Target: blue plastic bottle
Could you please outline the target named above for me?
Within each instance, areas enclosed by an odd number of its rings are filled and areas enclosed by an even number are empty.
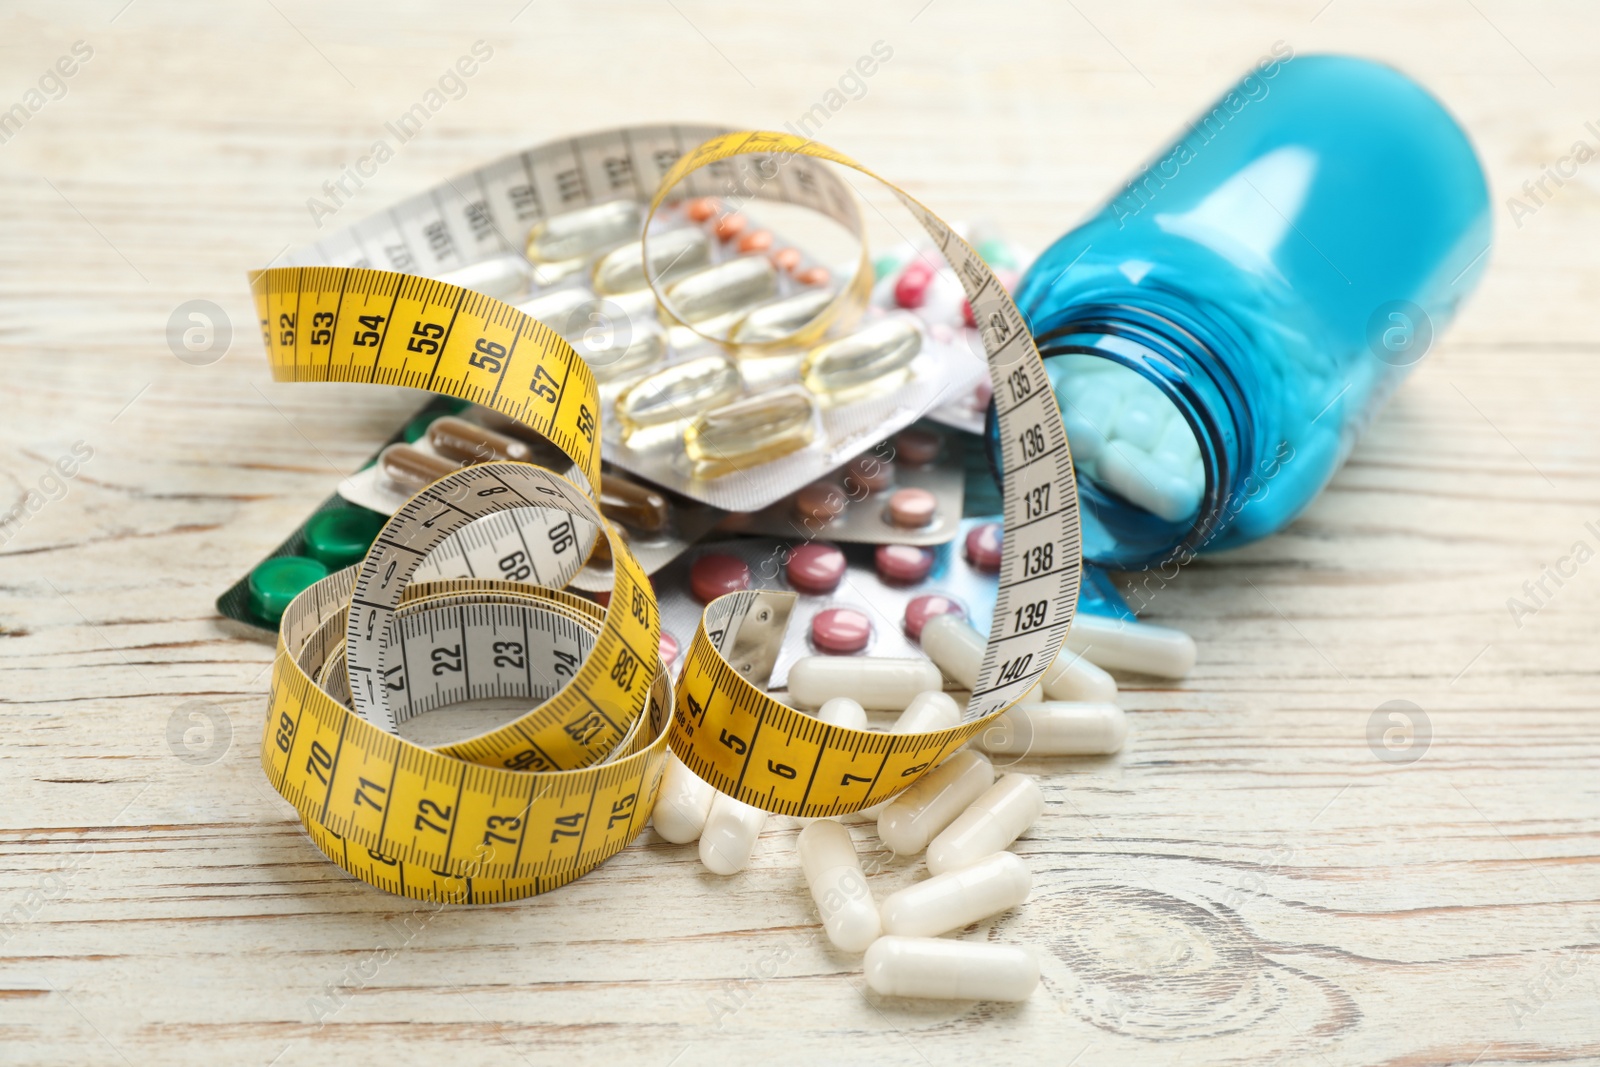
[[[1277,531],[1298,515],[1327,483],[1375,412],[1444,328],[1483,271],[1492,234],[1485,179],[1466,135],[1437,101],[1408,77],[1379,63],[1339,56],[1296,57],[1281,44],[1086,222],[1060,239],[1030,268],[1017,293],[1055,384],[1079,471],[1086,560],[1122,569],[1176,567],[1200,551],[1237,546]],[[998,429],[990,418],[990,451],[998,466]]]

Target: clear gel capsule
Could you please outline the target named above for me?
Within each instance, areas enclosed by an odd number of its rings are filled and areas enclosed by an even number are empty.
[[[537,262],[557,262],[588,256],[638,237],[642,226],[642,209],[639,203],[629,200],[615,200],[606,203],[559,214],[533,226],[529,232],[526,246],[527,258]]]
[[[657,833],[671,843],[682,844],[694,841],[700,836],[717,793],[714,788],[696,775],[675,754],[668,752],[658,800],[653,812],[652,821]]]
[[[569,338],[569,342],[589,366],[598,384],[610,382],[659,362],[667,353],[666,333],[657,323],[635,320],[622,330],[584,330]]]
[[[712,802],[699,838],[699,857],[703,865],[714,874],[730,875],[746,869],[755,844],[766,822],[768,813],[718,792]]]
[[[600,509],[606,517],[646,532],[656,532],[666,527],[670,512],[669,504],[662,494],[614,474],[601,473]]]
[[[1117,685],[1111,675],[1079,653],[1064,648],[1041,678],[1041,685],[1046,696],[1052,701],[1106,703],[1114,703],[1118,693]]]
[[[515,305],[519,310],[542,323],[561,336],[566,337],[581,335],[591,324],[591,315],[600,309],[600,301],[586,290],[579,288],[565,288],[541,295]]]
[[[738,313],[730,313],[702,321],[692,328],[681,324],[669,326],[666,331],[669,345],[677,352],[686,353],[709,346],[720,345],[718,338],[725,337],[727,332],[738,320]]]
[[[823,703],[814,714],[815,718],[836,727],[865,731],[870,727],[865,710],[861,704],[852,698],[843,696],[833,698]]]
[[[407,497],[414,495],[430,484],[458,469],[458,464],[407,445],[397,443],[384,449],[378,460],[377,467],[380,477],[389,489]]]
[[[699,414],[684,431],[685,452],[692,461],[728,469],[738,469],[759,464],[806,447],[816,435],[816,406],[810,394],[800,388],[789,388],[740,399]]]
[[[1195,643],[1190,636],[1176,629],[1100,616],[1077,614],[1065,642],[1066,648],[1079,653],[1100,667],[1176,679],[1184,678],[1194,666],[1196,655]]]
[[[937,875],[969,865],[990,854],[1004,850],[1043,814],[1044,798],[1034,779],[1024,774],[1010,773],[1003,776],[986,790],[929,844],[926,861],[930,872]]]
[[[665,286],[708,264],[711,244],[706,233],[698,228],[688,227],[652,235],[648,242],[650,276],[660,285]],[[599,294],[617,294],[633,292],[648,288],[644,257],[644,241],[636,241],[612,250],[598,261],[593,272],[593,288]]]
[[[878,322],[846,337],[819,345],[808,353],[801,365],[802,382],[817,395],[847,394],[875,385],[907,367],[921,350],[922,332],[907,319],[896,317]]]
[[[889,732],[900,734],[924,733],[953,728],[960,722],[960,708],[954,698],[940,690],[930,690],[914,696],[891,727]]]
[[[684,323],[699,323],[714,317],[736,311],[777,295],[777,273],[770,261],[760,255],[733,259],[698,271],[677,281],[665,289],[666,307]]]
[[[942,679],[937,668],[928,660],[917,658],[806,656],[796,661],[789,671],[787,682],[790,697],[800,706],[818,708],[834,697],[850,696],[867,708],[882,710],[902,708],[918,693],[942,687]]]
[[[992,784],[994,771],[988,759],[976,752],[963,750],[950,757],[888,803],[878,818],[878,834],[883,843],[898,855],[913,855],[921,851]]]
[[[625,437],[642,429],[687,421],[710,407],[718,407],[736,398],[743,387],[736,365],[725,355],[718,353],[693,358],[664,368],[634,383],[618,396],[615,407]]]
[[[864,973],[867,984],[880,995],[924,998],[1009,1001],[1025,1001],[1038,985],[1040,971],[1037,957],[1028,949],[1016,946],[938,938],[887,936],[874,941],[865,954]]]
[[[489,258],[439,275],[436,280],[470,289],[498,299],[513,297],[527,291],[532,277],[532,268],[522,256],[504,255]]]
[[[884,932],[891,935],[933,937],[965,926],[1024,903],[1031,892],[1032,879],[1026,863],[1014,853],[1000,851],[970,866],[935,876],[894,893],[881,906],[881,920]]]
[[[1107,755],[1120,751],[1126,739],[1128,731],[1126,712],[1115,704],[1048,702],[1044,703],[1022,703],[1012,707],[973,739],[985,751],[996,755],[1045,756]]]
[[[804,876],[830,941],[839,949],[849,952],[863,952],[881,935],[881,926],[878,909],[873,899],[848,830],[838,822],[824,819],[810,824],[799,832],[797,846]]]
[[[758,306],[742,317],[727,335],[730,342],[737,344],[755,344],[771,342],[790,336],[808,324],[826,309],[836,295],[834,291],[825,288],[806,290],[796,295],[783,298]]]
[[[432,448],[444,458],[466,464],[500,461],[531,462],[533,450],[527,443],[466,421],[454,416],[445,416],[435,420],[428,426],[427,439]]]
[[[531,283],[541,289],[555,285],[581,272],[589,262],[586,257],[580,256],[566,260],[554,262],[536,262],[531,265]]]

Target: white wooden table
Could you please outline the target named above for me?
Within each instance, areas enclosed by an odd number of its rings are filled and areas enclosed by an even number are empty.
[[[1600,316],[1600,162],[1544,189],[1530,215],[1504,203],[1581,140],[1600,149],[1596,19],[1585,9],[1488,0],[1070,4],[818,3],[767,12],[694,0],[575,6],[504,0],[431,13],[419,5],[88,1],[8,6],[0,26],[0,109],[22,101],[61,57],[91,51],[0,146],[6,208],[0,240],[0,506],[48,496],[0,548],[0,1055],[5,1063],[670,1062],[1485,1064],[1600,1061],[1600,563]],[[558,135],[638,121],[693,119],[776,127],[804,115],[877,40],[894,55],[816,135],[896,179],[947,218],[986,218],[1036,246],[1054,237],[1277,39],[1302,52],[1349,49],[1392,59],[1427,81],[1469,126],[1492,176],[1499,240],[1484,287],[1309,514],[1272,541],[1191,567],[1156,600],[1150,616],[1194,632],[1202,663],[1182,686],[1124,681],[1136,735],[1119,758],[1039,766],[1053,804],[1019,849],[1037,874],[1035,901],[972,934],[1042,947],[1044,988],[1020,1007],[883,1000],[865,992],[858,963],[820,942],[785,820],[773,820],[748,874],[721,880],[651,833],[574,886],[511,906],[433,911],[352,882],[316,853],[256,762],[270,647],[220,622],[212,599],[289,531],[416,401],[396,391],[271,384],[253,326],[244,273],[317,234],[308,204],[480,39],[494,54],[325,224],[339,226],[483,160]],[[191,298],[219,302],[235,327],[227,357],[206,367],[180,363],[165,342],[169,314]],[[1432,736],[1413,763],[1380,760],[1367,734],[1374,710],[1394,699],[1425,708]],[[206,763],[183,762],[168,743],[168,721],[192,700],[221,708],[232,730]],[[1549,566],[1567,572],[1520,621],[1506,606]],[[879,896],[920,876],[920,864],[894,861],[872,880]],[[76,444],[93,455],[60,484],[45,476]]]

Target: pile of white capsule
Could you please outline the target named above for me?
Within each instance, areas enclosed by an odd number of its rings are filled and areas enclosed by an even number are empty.
[[[879,995],[1020,1002],[1039,984],[1039,959],[1029,947],[970,941],[942,936],[1027,902],[1033,879],[1023,859],[1007,849],[1043,815],[1046,800],[1035,779],[1023,773],[997,774],[986,754],[1036,757],[1109,755],[1122,749],[1129,728],[1109,669],[1181,679],[1195,664],[1195,642],[1179,630],[1079,614],[1063,650],[1032,692],[972,741],[982,752],[963,747],[898,796],[855,815],[808,821],[797,836],[798,859],[827,937],[841,951],[864,954],[865,981]],[[920,640],[929,659],[818,656],[802,658],[791,667],[787,681],[790,701],[831,726],[869,730],[867,710],[900,711],[891,732],[918,733],[950,728],[960,721],[960,704],[942,688],[946,679],[970,691],[977,678],[986,640],[959,615],[941,615],[927,621]],[[713,789],[670,753],[653,819],[657,833],[673,844],[698,841],[699,857],[708,871],[727,876],[744,870],[769,815]],[[924,853],[929,877],[876,902],[846,822],[874,818],[881,843],[900,858]]]

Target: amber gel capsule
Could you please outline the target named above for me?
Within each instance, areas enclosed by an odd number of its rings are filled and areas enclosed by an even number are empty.
[[[948,999],[1016,1001],[1026,1000],[1038,985],[1040,970],[1035,954],[1024,947],[936,938],[886,936],[873,943],[865,955],[864,972],[868,986],[881,995]]]
[[[742,382],[736,366],[726,355],[718,353],[693,358],[668,366],[634,383],[617,397],[616,410],[625,438],[642,429],[687,421],[708,408],[718,407],[736,398],[742,390]]]
[[[863,952],[879,937],[882,929],[878,909],[873,899],[848,830],[835,820],[822,819],[807,825],[798,835],[797,846],[804,876],[828,937],[837,948],[849,952]]]
[[[561,262],[594,254],[620,243],[638,238],[642,225],[642,206],[633,200],[615,200],[603,204],[559,214],[533,226],[529,232],[526,245],[527,258],[536,262]]]
[[[686,455],[695,462],[736,469],[762,463],[805,447],[814,439],[816,431],[816,409],[814,399],[802,389],[794,387],[740,399],[698,415],[683,432]]]
[[[970,866],[940,874],[896,892],[885,901],[881,910],[883,929],[888,934],[911,936],[936,936],[962,927],[1024,903],[1031,892],[1032,878],[1025,862],[1012,852],[997,852]]]
[[[963,750],[950,757],[895,798],[884,808],[878,819],[878,833],[883,843],[898,855],[913,855],[921,851],[974,801],[989,788],[994,779],[994,770],[989,760],[975,751]]]
[[[817,346],[808,353],[801,366],[801,377],[806,386],[818,395],[850,394],[875,385],[907,367],[920,351],[922,342],[921,330],[907,319],[895,317],[883,320],[846,337]]]
[[[969,865],[988,855],[1006,849],[1043,814],[1044,798],[1036,782],[1027,775],[1011,773],[1003,776],[981,795],[929,844],[927,855],[928,870],[935,875]]]

